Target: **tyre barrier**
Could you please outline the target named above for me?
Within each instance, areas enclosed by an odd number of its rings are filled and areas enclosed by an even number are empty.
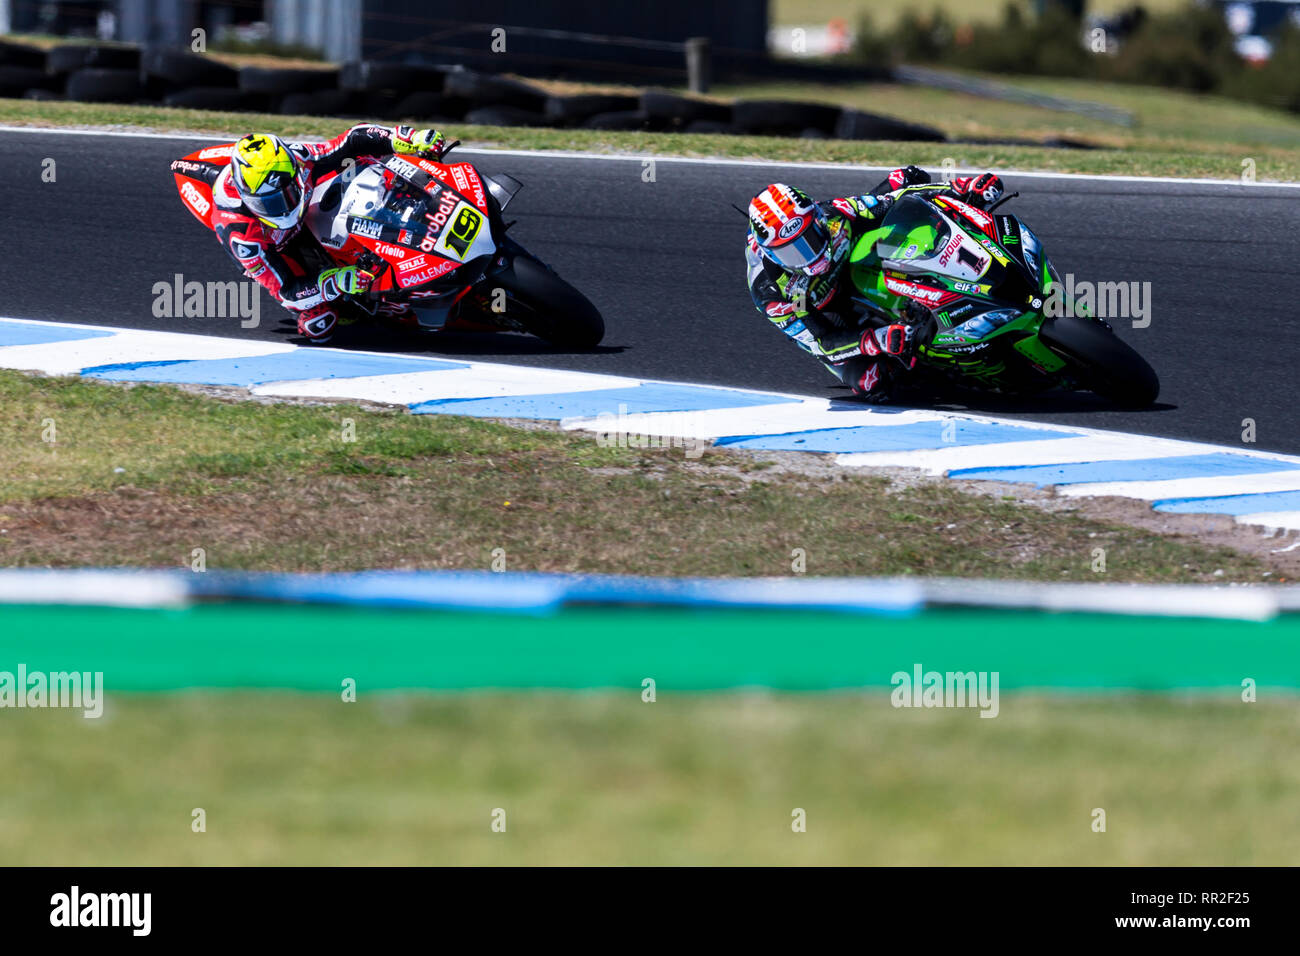
[[[947,137],[937,129],[827,104],[743,99],[730,104],[654,89],[639,92],[554,95],[525,81],[466,69],[458,65],[407,65],[369,60],[316,68],[235,67],[188,51],[117,44],[66,44],[47,49],[0,39],[0,97],[70,101],[157,104],[190,109],[357,118],[437,124],[462,121],[476,125],[824,138],[944,141]]]

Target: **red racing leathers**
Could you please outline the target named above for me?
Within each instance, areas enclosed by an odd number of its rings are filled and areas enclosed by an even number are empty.
[[[212,188],[216,209],[213,215],[214,230],[221,243],[249,277],[256,280],[287,309],[297,314],[300,333],[319,342],[331,334],[338,318],[317,284],[320,272],[339,266],[301,222],[290,230],[273,229],[254,216],[243,206],[227,166],[217,177]],[[341,172],[350,161],[362,157],[385,157],[395,152],[394,139],[409,140],[412,128],[359,124],[325,143],[285,143],[305,169],[308,194],[321,182]]]

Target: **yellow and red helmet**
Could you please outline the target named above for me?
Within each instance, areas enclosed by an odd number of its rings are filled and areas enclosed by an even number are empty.
[[[232,150],[230,163],[232,179],[245,207],[266,225],[278,229],[291,229],[299,223],[305,211],[307,201],[306,172],[293,152],[280,138],[270,134],[254,133],[241,138]]]

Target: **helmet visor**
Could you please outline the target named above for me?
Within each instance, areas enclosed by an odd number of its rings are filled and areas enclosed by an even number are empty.
[[[816,219],[795,238],[781,245],[768,247],[766,251],[773,260],[788,270],[805,269],[823,257],[827,252],[829,241],[829,235],[823,223]]]
[[[302,190],[296,179],[291,178],[282,188],[270,193],[243,197],[245,206],[258,217],[267,220],[282,220],[291,215],[297,208],[302,196]]]

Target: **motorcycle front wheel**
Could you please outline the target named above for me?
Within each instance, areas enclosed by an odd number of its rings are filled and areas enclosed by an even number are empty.
[[[1116,336],[1107,326],[1097,320],[1074,316],[1057,316],[1044,323],[1039,332],[1040,339],[1051,349],[1067,361],[1080,385],[1124,407],[1135,408],[1147,407],[1155,402],[1160,388],[1158,376],[1142,356]]]

